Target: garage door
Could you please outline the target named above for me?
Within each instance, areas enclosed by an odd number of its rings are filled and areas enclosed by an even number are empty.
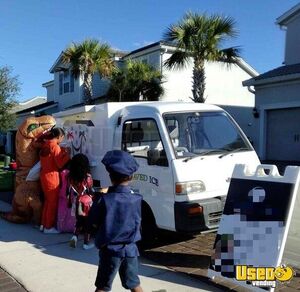
[[[269,160],[277,160],[296,161],[300,161],[300,108],[293,108],[289,109],[271,110],[267,111],[267,134],[266,157]]]

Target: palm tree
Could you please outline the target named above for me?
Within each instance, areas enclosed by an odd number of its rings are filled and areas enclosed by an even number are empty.
[[[110,83],[110,87],[108,93],[109,98],[113,100],[114,100],[116,95],[118,96],[118,101],[121,102],[124,94],[124,92],[128,91],[129,86],[128,81],[127,75],[127,71],[125,67],[124,66],[121,70],[120,67],[118,70],[114,71],[111,77]]]
[[[158,100],[163,93],[163,88],[161,84],[162,76],[160,72],[149,65],[145,63],[137,61],[128,60],[116,71],[112,74],[111,81],[111,86],[108,95],[112,100],[118,95],[118,101],[138,101],[141,99],[145,101],[151,101]]]
[[[205,102],[204,94],[205,88],[205,71],[204,67],[205,61],[218,61],[230,64],[236,63],[237,59],[239,56],[239,47],[232,47],[225,49],[221,49],[221,46],[225,40],[236,36],[235,21],[230,17],[225,17],[217,15],[208,16],[206,15],[200,15],[196,13],[188,12],[184,16],[178,23],[170,26],[164,34],[164,40],[175,44],[177,48],[168,60],[165,61],[165,66],[170,69],[175,68],[182,68],[186,66],[189,61],[193,58],[193,86],[192,91],[193,95],[192,100],[195,102]]]
[[[109,45],[98,41],[94,39],[87,39],[79,43],[72,43],[63,53],[62,59],[64,64],[71,64],[71,71],[74,77],[77,78],[82,75],[83,81],[85,103],[89,105],[92,101],[93,91],[92,84],[93,74],[98,73],[103,77],[107,77],[111,75],[113,71],[115,66],[112,57],[112,51]]]

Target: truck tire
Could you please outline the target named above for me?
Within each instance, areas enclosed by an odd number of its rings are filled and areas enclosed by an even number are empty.
[[[142,203],[142,219],[141,226],[142,244],[143,246],[147,246],[154,241],[157,237],[158,231],[153,213],[149,205],[144,201]]]

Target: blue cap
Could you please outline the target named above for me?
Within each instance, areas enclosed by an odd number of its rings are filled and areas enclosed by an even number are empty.
[[[113,151],[108,151],[105,155],[102,160],[102,162],[105,166],[107,171],[111,173],[112,172],[127,176],[131,176],[134,172],[136,172],[139,166],[139,165],[133,156],[128,153],[124,151],[118,150],[111,150]]]

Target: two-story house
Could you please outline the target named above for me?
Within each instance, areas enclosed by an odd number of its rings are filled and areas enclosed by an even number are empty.
[[[230,112],[237,120],[248,136],[252,137],[252,109],[254,105],[254,95],[242,86],[242,81],[251,77],[259,75],[251,66],[241,59],[239,59],[237,65],[233,65],[229,68],[219,63],[207,63],[205,67],[206,73],[206,102],[220,105]],[[164,95],[159,99],[165,101],[191,101],[192,75],[193,68],[192,59],[188,66],[182,70],[169,70],[164,66],[164,62],[169,58],[175,49],[174,45],[160,41],[138,49],[126,54],[118,54],[115,58],[116,62],[130,59],[145,62],[158,70],[160,70],[164,77],[163,83],[164,91]],[[47,97],[48,101],[57,104],[57,111],[83,104],[83,82],[81,78],[74,79],[70,71],[70,67],[62,63],[62,53],[50,69],[50,73],[54,76],[53,80],[43,84],[47,91]],[[93,80],[93,98],[100,102],[106,101],[105,96],[109,87],[109,81],[104,79],[100,79],[99,75],[95,74]]]
[[[257,76],[258,74],[251,66],[241,59],[239,59],[236,65],[228,67],[222,63],[205,63],[206,83],[206,92],[205,90],[206,103],[224,105],[247,106],[254,106],[254,96],[246,89],[242,87],[242,81],[246,78]],[[169,70],[164,66],[164,62],[170,57],[176,48],[173,44],[160,41],[138,49],[131,52],[123,58],[124,60],[131,59],[147,63],[161,72],[164,77],[163,88],[164,86],[164,94],[160,99],[164,101],[191,101],[192,93],[192,85],[193,59],[191,58],[187,66],[179,70]]]
[[[251,66],[241,59],[239,59],[236,65],[229,67],[219,63],[205,63],[206,79],[206,103],[216,104],[221,106],[231,113],[248,136],[252,139],[253,133],[252,122],[253,118],[252,111],[254,104],[254,96],[252,92],[242,86],[242,81],[251,77],[259,75]],[[142,61],[147,63],[160,71],[164,77],[163,82],[164,94],[159,100],[166,101],[190,101],[192,84],[193,59],[183,70],[169,70],[164,66],[164,62],[168,59],[175,50],[175,46],[169,43],[160,41],[143,47],[126,54],[123,52],[115,52],[114,57],[116,63],[130,59]],[[33,115],[51,114],[65,109],[82,105],[84,101],[83,82],[82,77],[76,78],[72,75],[70,66],[62,63],[62,52],[49,70],[54,79],[41,85],[47,90],[47,103],[27,109],[17,114],[19,123],[26,117]],[[97,104],[106,101],[106,94],[109,88],[109,80],[101,78],[97,73],[93,77],[93,98]]]
[[[76,78],[71,74],[71,70],[70,65],[67,65],[62,62],[62,52],[50,69],[50,71],[53,75],[54,79],[50,81],[43,84],[47,91],[47,100],[57,103],[57,111],[59,111],[82,104],[84,100],[83,79],[80,77]],[[100,78],[99,74],[94,74],[93,79],[93,94],[92,98],[97,99],[104,96],[109,88],[109,80],[102,78]],[[118,62],[123,53],[115,53],[114,60]]]
[[[233,65],[229,68],[219,63],[210,63],[206,64],[206,102],[220,105],[241,106],[254,107],[254,95],[241,85],[242,81],[250,77],[259,75],[254,69],[241,59],[239,59],[237,65]],[[115,57],[116,61],[129,59],[142,61],[147,63],[161,72],[164,76],[163,85],[165,93],[160,99],[164,101],[191,101],[192,75],[193,64],[192,59],[189,65],[182,70],[168,70],[163,64],[171,55],[175,51],[175,46],[161,41],[135,50],[124,56],[119,55]],[[50,73],[54,76],[53,80],[43,84],[47,91],[47,100],[57,102],[59,111],[60,110],[79,104],[83,103],[83,90],[81,77],[75,80],[70,71],[70,67],[62,63],[62,53],[58,58],[50,69]],[[93,80],[93,99],[105,96],[109,87],[109,80],[100,79],[99,75],[95,74]]]
[[[255,142],[256,149],[261,159],[271,161],[276,160],[285,161],[285,163],[291,163],[288,161],[300,162],[300,53],[300,3],[299,3],[279,17],[276,22],[280,27],[286,31],[284,65],[243,82],[244,87],[255,87],[255,110],[257,118],[254,125],[258,130],[253,138]]]

